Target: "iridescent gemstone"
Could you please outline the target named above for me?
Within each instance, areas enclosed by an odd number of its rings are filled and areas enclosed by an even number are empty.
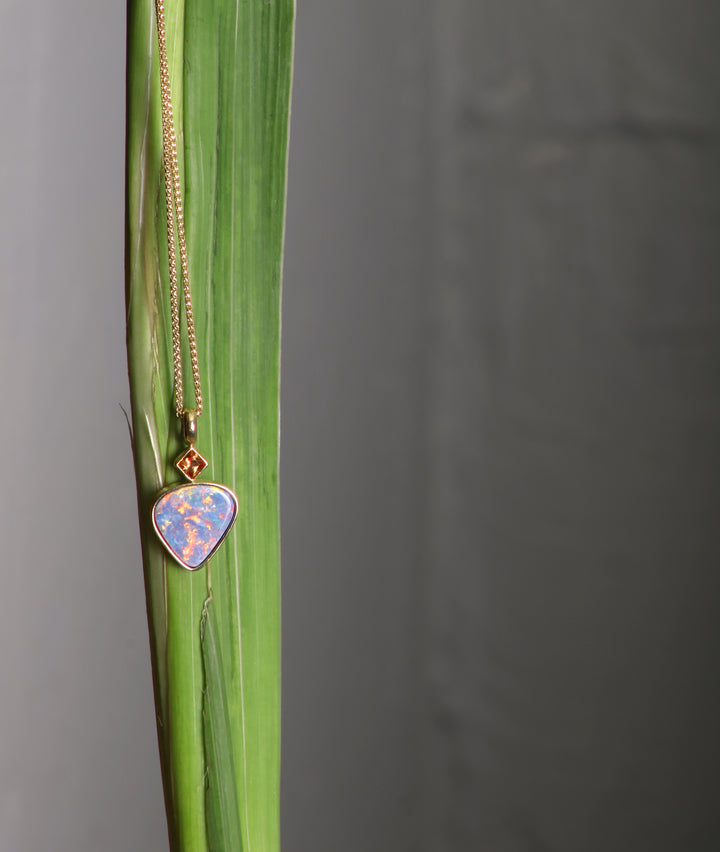
[[[227,533],[235,519],[237,511],[237,501],[233,493],[223,486],[211,483],[192,483],[178,486],[162,493],[153,506],[153,521],[157,532],[167,549],[183,566],[192,569],[200,568],[213,554]]]

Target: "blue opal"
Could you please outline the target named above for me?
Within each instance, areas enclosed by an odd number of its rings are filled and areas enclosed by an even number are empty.
[[[230,490],[217,484],[191,483],[170,489],[160,496],[153,507],[153,519],[156,530],[166,547],[185,567],[192,569],[198,568],[208,560],[223,539],[235,519],[237,511],[237,500]]]

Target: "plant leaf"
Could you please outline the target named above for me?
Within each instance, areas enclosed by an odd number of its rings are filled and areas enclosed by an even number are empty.
[[[207,768],[206,791],[206,813],[208,845],[210,849],[243,849],[243,842],[235,784],[228,784],[226,779],[236,779],[230,719],[225,690],[216,688],[223,680],[222,650],[215,631],[215,618],[207,618],[212,606],[212,599],[207,599],[201,633],[206,688],[203,713],[205,753]]]
[[[273,852],[279,848],[280,604],[278,498],[278,412],[280,299],[294,6],[290,0],[166,0],[166,25],[179,158],[184,190],[187,243],[205,410],[200,420],[198,448],[209,461],[212,478],[234,489],[239,501],[238,521],[207,569],[189,573],[174,563],[156,541],[150,518],[151,505],[161,487],[178,479],[172,463],[182,447],[173,408],[158,68],[153,0],[128,0],[127,228],[126,241],[128,344],[135,460],[159,739],[171,846],[175,850],[236,850]]]

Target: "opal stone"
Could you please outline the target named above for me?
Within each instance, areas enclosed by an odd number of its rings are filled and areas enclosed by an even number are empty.
[[[153,521],[160,538],[174,557],[186,567],[192,569],[201,567],[215,551],[234,521],[237,511],[237,501],[231,491],[223,486],[211,483],[191,483],[175,487],[163,493],[157,500],[153,508]]]

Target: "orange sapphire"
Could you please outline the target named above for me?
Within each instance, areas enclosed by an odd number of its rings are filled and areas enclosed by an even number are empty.
[[[193,447],[189,447],[180,457],[176,462],[176,466],[189,480],[193,480],[207,467],[208,463],[206,459]]]

